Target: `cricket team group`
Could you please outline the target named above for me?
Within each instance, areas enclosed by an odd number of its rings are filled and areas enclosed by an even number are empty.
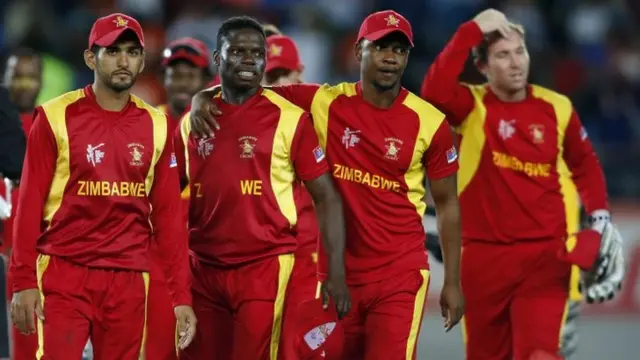
[[[6,82],[14,103],[22,113],[27,149],[9,231],[12,235],[9,275],[14,359],[79,360],[89,340],[96,360],[313,360],[415,360],[430,278],[423,224],[427,191],[435,205],[444,266],[440,303],[444,330],[425,328],[423,332],[449,331],[460,322],[467,360],[510,360],[563,359],[561,339],[570,300],[608,301],[620,290],[625,270],[621,235],[611,221],[604,175],[588,136],[568,97],[528,82],[529,60],[523,27],[490,8],[460,26],[426,73],[419,95],[406,90],[400,83],[414,44],[411,23],[392,10],[375,12],[362,21],[353,53],[360,66],[360,81],[334,85],[302,83],[304,68],[295,42],[275,28],[245,16],[229,18],[219,27],[214,51],[195,38],[181,38],[168,44],[162,61],[168,104],[153,107],[130,92],[146,61],[143,29],[133,17],[118,13],[95,20],[83,58],[94,74],[94,82],[35,107],[43,70],[38,53],[22,50],[8,58]],[[458,79],[469,57],[488,82],[480,85],[461,83]],[[580,205],[589,216],[589,227],[578,228]]]

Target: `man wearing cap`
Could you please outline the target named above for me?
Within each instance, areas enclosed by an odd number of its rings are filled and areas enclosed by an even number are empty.
[[[345,346],[341,359],[414,359],[429,281],[427,256],[424,247],[425,234],[422,221],[425,210],[425,173],[435,203],[443,250],[445,277],[440,301],[447,331],[456,325],[463,315],[464,303],[460,286],[460,221],[456,186],[457,154],[445,116],[430,104],[400,86],[400,80],[406,66],[413,39],[411,27],[406,19],[394,11],[382,11],[369,15],[361,25],[354,53],[360,63],[361,81],[357,83],[343,83],[336,86],[302,84],[270,88],[312,114],[314,126],[331,167],[334,180],[343,197],[348,240],[346,255],[347,279],[354,306],[349,314],[340,324],[344,326]],[[192,131],[197,135],[212,136],[212,129],[221,127],[212,116],[220,110],[212,105],[211,97],[220,89],[213,88],[194,96],[191,120]],[[321,357],[323,349],[310,342],[300,341],[299,353],[311,349],[316,357]],[[320,248],[319,273],[321,279],[326,274],[326,261]],[[299,329],[298,339],[309,331],[307,326]]]
[[[281,340],[284,308],[289,291],[289,282],[295,265],[299,226],[303,227],[298,192],[307,191],[312,195],[322,229],[322,241],[330,260],[330,271],[325,288],[326,297],[332,296],[341,314],[347,313],[350,306],[344,271],[344,232],[342,203],[329,174],[323,151],[320,147],[308,113],[260,85],[265,67],[266,41],[262,25],[251,17],[235,17],[225,21],[218,31],[218,43],[213,59],[219,67],[224,91],[215,101],[228,114],[220,119],[228,127],[214,138],[198,139],[191,136],[188,115],[183,121],[174,141],[181,175],[189,180],[191,192],[189,215],[189,240],[193,281],[193,303],[201,324],[193,345],[184,352],[184,359],[282,359]]]
[[[14,293],[11,312],[13,322],[23,333],[33,333],[37,325],[39,341],[38,357],[45,359],[79,359],[90,335],[95,356],[102,359],[133,360],[143,356],[151,246],[156,246],[172,295],[179,326],[180,344],[184,348],[193,338],[196,320],[191,305],[187,247],[183,225],[175,215],[179,208],[179,181],[172,149],[171,130],[166,115],[129,93],[144,65],[144,40],[142,28],[136,20],[124,14],[113,14],[97,20],[92,27],[84,57],[86,65],[94,71],[94,83],[51,100],[36,109],[28,143],[21,183],[28,191],[20,191],[11,272]]]
[[[190,105],[191,97],[205,87],[210,78],[210,52],[207,46],[202,41],[192,38],[181,38],[169,43],[163,53],[162,66],[164,70],[164,85],[167,92],[167,104],[156,107],[166,114],[169,121],[169,127],[172,134],[178,126],[181,117]],[[177,354],[175,340],[175,328],[176,320],[173,309],[172,301],[163,272],[159,262],[152,260],[150,275],[151,279],[149,291],[148,312],[148,325],[146,345],[146,358],[156,360],[168,360],[177,359]],[[183,225],[187,223],[188,213],[189,187],[181,193],[182,201]]]

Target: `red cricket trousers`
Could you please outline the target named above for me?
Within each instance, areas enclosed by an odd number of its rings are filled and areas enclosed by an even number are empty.
[[[416,270],[418,269],[399,274],[383,281],[349,287],[352,303],[351,311],[342,321],[345,334],[345,345],[342,360],[399,360],[416,359],[416,349],[425,306],[429,280],[429,270]]]
[[[260,260],[234,268],[221,268],[202,263],[194,258],[190,259],[193,277],[192,292],[194,311],[198,319],[198,328],[195,339],[180,355],[180,359],[197,360],[277,360],[280,348],[285,297],[295,261],[293,254],[285,254]]]
[[[73,263],[58,257],[39,255],[38,260],[38,282],[42,297],[42,302],[45,320],[38,323],[39,343],[37,358],[41,360],[56,360],[81,359],[87,341],[90,335],[95,360],[138,360],[144,347],[146,312],[146,301],[149,283],[148,273],[129,271],[91,268]]]
[[[177,360],[178,357],[176,339],[177,323],[173,307],[172,299],[170,295],[166,281],[162,278],[154,279],[153,274],[150,283],[147,308],[148,312],[147,325],[147,335],[145,349],[145,359],[150,360]]]
[[[545,359],[562,359],[558,354],[560,347],[560,336],[566,313],[569,295],[571,266],[559,259],[558,253],[566,245],[561,240],[554,241],[519,242],[514,244],[502,244],[476,241],[465,243],[462,254],[461,278],[466,307],[463,323],[463,335],[466,345],[466,360],[532,360],[539,356]]]
[[[317,269],[317,264],[315,260],[315,254],[303,253],[301,254],[296,254],[295,263],[287,291],[285,302],[285,310],[282,335],[283,357],[286,360],[298,360],[297,350],[295,341],[296,331],[296,319],[292,317],[298,305],[305,301],[314,299],[318,288]]]

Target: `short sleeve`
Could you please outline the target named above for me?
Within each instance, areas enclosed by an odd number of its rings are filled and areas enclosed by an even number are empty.
[[[427,150],[425,153],[423,160],[426,170],[427,177],[430,179],[441,179],[452,175],[456,173],[458,169],[458,155],[457,150],[453,142],[453,138],[447,121],[443,120],[432,137]]]
[[[304,181],[313,180],[329,170],[326,162],[324,150],[320,147],[317,135],[314,130],[310,115],[305,112],[300,119],[292,142],[290,157],[295,169],[297,176]]]

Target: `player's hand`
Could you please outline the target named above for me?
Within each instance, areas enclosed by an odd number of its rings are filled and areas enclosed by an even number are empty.
[[[449,331],[458,324],[464,314],[464,299],[460,284],[447,284],[446,282],[442,289],[440,297],[441,314],[444,319],[444,326],[447,332]]]
[[[35,289],[28,289],[15,293],[13,296],[11,304],[11,316],[13,324],[17,327],[20,332],[24,334],[31,334],[36,332],[36,315],[39,320],[44,320],[43,310],[41,304],[41,295],[39,290],[34,288]]]
[[[183,305],[179,305],[174,308],[175,313],[178,325],[177,332],[178,330],[178,343],[179,349],[183,350],[188,347],[195,337],[196,331],[197,319],[193,310],[191,306]]]
[[[205,92],[198,92],[192,99],[190,115],[190,120],[191,130],[194,135],[199,138],[215,137],[215,131],[217,131],[221,128],[216,120],[216,116],[220,116],[222,114],[214,103],[209,93]]]
[[[498,31],[503,37],[507,37],[512,30],[511,25],[504,14],[498,10],[492,9],[487,9],[478,14],[473,20],[477,24],[481,30],[483,34],[487,35],[496,31]]]
[[[323,309],[327,310],[331,299],[333,299],[339,319],[342,319],[348,313],[351,308],[351,302],[346,280],[344,276],[330,276],[322,283],[321,290],[322,295]]]

